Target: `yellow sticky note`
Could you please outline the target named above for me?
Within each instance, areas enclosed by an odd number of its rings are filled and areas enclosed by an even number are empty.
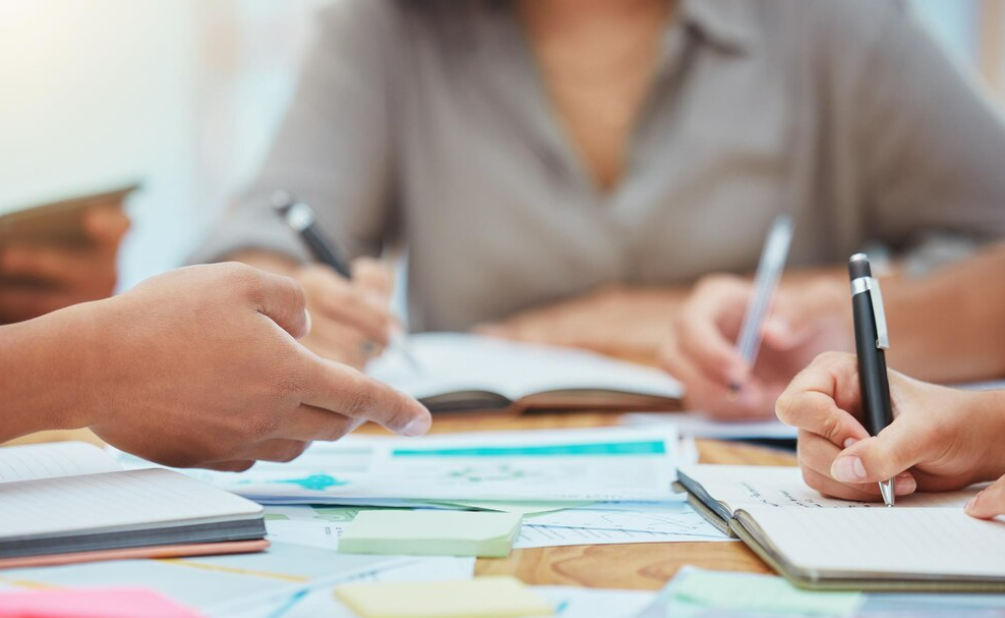
[[[513,540],[520,528],[522,515],[510,513],[428,510],[409,511],[399,510],[375,510],[360,512],[344,530],[339,540],[339,552],[370,554],[504,557],[509,554]]]
[[[463,581],[368,583],[342,585],[335,588],[335,596],[361,618],[522,618],[552,616],[555,608],[520,581],[511,577],[482,577]]]

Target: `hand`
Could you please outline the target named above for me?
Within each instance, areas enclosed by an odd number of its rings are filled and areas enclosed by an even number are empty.
[[[88,336],[65,344],[70,351],[85,353],[84,361],[52,375],[73,375],[77,381],[74,402],[76,426],[90,426],[97,435],[114,446],[151,460],[174,466],[200,466],[226,470],[246,470],[255,460],[288,461],[299,455],[313,440],[337,440],[369,419],[405,436],[426,433],[432,420],[427,410],[413,399],[342,364],[324,360],[295,341],[310,330],[301,287],[292,280],[234,263],[181,269],[152,279],[119,297],[69,310],[84,317],[74,325]]]
[[[312,264],[298,267],[294,275],[304,288],[313,326],[311,331],[301,342],[322,357],[338,361],[361,370],[370,359],[380,355],[387,344],[391,329],[400,328],[388,309],[393,286],[393,273],[385,263],[368,258],[359,258],[352,263],[353,281],[348,281],[328,266]]]
[[[877,482],[895,478],[895,494],[907,495],[918,489],[926,491],[948,491],[995,478],[1005,472],[1005,454],[1000,449],[1005,423],[1005,398],[1002,393],[961,391],[917,381],[893,371],[888,372],[894,421],[876,437],[870,437],[863,425],[856,357],[850,354],[828,353],[821,356],[796,377],[777,402],[777,414],[782,421],[799,428],[798,457],[806,483],[822,493],[840,498],[866,501],[880,498]],[[988,495],[1000,497],[1002,487]]]
[[[674,336],[661,352],[661,364],[674,377],[683,383],[686,392],[685,405],[723,419],[765,418],[771,416],[775,400],[796,373],[821,352],[831,350],[850,350],[853,346],[847,286],[828,276],[781,286],[762,328],[762,342],[754,366],[750,367],[740,356],[735,347],[747,307],[754,293],[754,284],[748,280],[729,275],[711,275],[697,282],[689,299],[674,321]],[[735,394],[729,389],[733,383],[741,389]]]
[[[999,516],[1005,515],[1005,476],[1002,476],[993,484],[980,492],[966,504],[965,510],[969,515],[983,519],[992,519]]]
[[[30,319],[73,304],[108,297],[113,293],[117,277],[116,261],[119,245],[130,224],[128,217],[118,208],[97,205],[86,212],[83,219],[85,231],[91,240],[89,244],[77,247],[9,243],[0,250],[0,323],[11,323]]]

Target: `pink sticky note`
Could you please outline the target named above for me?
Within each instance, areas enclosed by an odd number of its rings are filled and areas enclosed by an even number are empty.
[[[156,591],[140,588],[93,588],[89,589],[65,589],[0,593],[0,618],[203,618],[200,614],[181,605]]]

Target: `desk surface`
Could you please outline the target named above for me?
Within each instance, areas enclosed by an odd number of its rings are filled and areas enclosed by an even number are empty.
[[[768,573],[770,569],[740,542],[692,542],[685,543],[606,545],[554,547],[514,550],[507,559],[478,559],[476,573],[482,575],[513,574],[528,583],[628,589],[659,589],[685,564],[712,569]],[[519,416],[439,416],[434,423],[434,432],[522,430],[609,426],[617,423],[619,415],[595,413],[561,413]],[[711,463],[765,465],[794,465],[794,457],[782,452],[746,445],[700,440],[698,444],[701,461]],[[72,439],[96,441],[90,432],[48,432],[16,441],[20,443]],[[367,433],[381,432],[380,428],[364,428]]]

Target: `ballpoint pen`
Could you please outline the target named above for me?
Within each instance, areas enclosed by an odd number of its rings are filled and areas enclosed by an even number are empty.
[[[330,267],[346,279],[352,279],[352,274],[348,265],[338,252],[334,244],[326,239],[316,224],[317,216],[313,208],[306,203],[295,198],[290,192],[278,191],[273,195],[272,204],[278,214],[302,239],[316,260]],[[400,351],[405,359],[417,373],[421,373],[420,365],[405,343],[404,338],[400,333],[390,333],[390,343]]]
[[[793,235],[793,224],[790,216],[784,214],[776,216],[764,245],[755,277],[755,286],[754,295],[747,307],[737,342],[737,351],[749,368],[754,366],[762,336],[762,326],[784,268]],[[737,383],[730,383],[730,390],[733,395],[739,392],[742,385]]]
[[[885,353],[889,346],[889,341],[883,301],[879,283],[872,275],[869,261],[865,254],[857,253],[850,258],[848,267],[851,285],[855,339],[862,406],[866,427],[871,436],[876,436],[893,421]],[[893,506],[895,502],[893,478],[878,483],[885,505]]]

